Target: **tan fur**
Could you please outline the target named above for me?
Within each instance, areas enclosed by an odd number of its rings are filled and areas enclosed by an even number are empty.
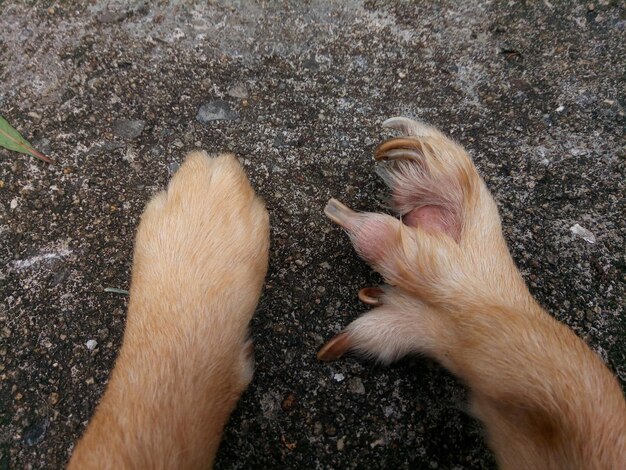
[[[188,156],[166,191],[155,196],[144,212],[137,234],[128,315],[123,344],[104,396],[82,439],[73,454],[68,468],[153,469],[207,468],[211,466],[220,441],[222,430],[240,395],[252,378],[251,344],[248,339],[248,323],[256,307],[268,263],[269,228],[268,215],[263,203],[256,197],[240,165],[232,154],[211,158],[200,151]]]
[[[359,253],[383,275],[388,284],[375,303],[381,305],[360,317],[319,351],[320,360],[333,360],[351,349],[389,363],[409,353],[429,354],[470,386],[474,414],[485,424],[489,442],[502,469],[626,469],[626,404],[617,380],[579,337],[544,311],[532,298],[512,260],[503,237],[496,205],[465,150],[431,127],[403,118],[393,118],[388,125],[402,131],[405,136],[380,145],[376,158],[389,161],[381,173],[393,192],[391,205],[410,225],[388,215],[353,212],[333,199],[327,207],[327,215],[346,229]]]

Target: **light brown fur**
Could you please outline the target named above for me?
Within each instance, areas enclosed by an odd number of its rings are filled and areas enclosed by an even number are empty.
[[[488,440],[502,469],[626,469],[626,404],[617,380],[580,338],[545,312],[533,299],[512,260],[502,234],[497,207],[465,150],[432,127],[403,118],[394,118],[386,124],[403,132],[404,137],[381,144],[376,158],[390,160],[381,172],[392,191],[392,206],[405,221],[383,214],[354,212],[333,199],[328,203],[326,214],[348,232],[358,253],[384,276],[387,283],[376,299],[364,299],[377,307],[352,323],[318,352],[320,359],[332,361],[352,349],[387,363],[410,353],[426,354],[438,361],[470,386],[473,412],[486,426]]]
[[[122,347],[103,398],[83,437],[74,450],[69,469],[158,469],[206,468],[211,466],[219,444],[223,428],[240,395],[252,378],[253,368],[247,326],[257,304],[268,263],[269,229],[268,214],[263,204],[255,195],[240,165],[232,154],[211,158],[200,151],[190,154],[170,183],[168,190],[155,196],[145,210],[137,233],[127,323]]]

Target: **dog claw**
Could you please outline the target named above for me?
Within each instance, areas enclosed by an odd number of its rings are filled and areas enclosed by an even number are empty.
[[[393,160],[419,160],[421,155],[417,152],[405,149],[393,149],[381,154],[377,154],[374,158],[378,161]]]
[[[349,229],[353,221],[358,214],[337,200],[332,197],[328,202],[323,212],[334,222],[345,229]]]
[[[432,137],[440,135],[439,131],[428,124],[410,119],[405,117],[393,117],[383,122],[382,125],[385,128],[397,130],[403,134],[418,137]]]
[[[382,305],[381,297],[384,293],[383,289],[376,287],[368,287],[361,289],[358,293],[358,298],[364,303],[368,305],[374,306],[378,306]]]
[[[375,149],[374,156],[375,160],[379,161],[382,160],[398,159],[419,160],[421,159],[421,144],[418,140],[408,137],[404,137],[400,138],[394,138],[384,142]]]
[[[351,342],[349,334],[346,332],[341,332],[329,340],[317,353],[317,359],[326,362],[332,361],[340,358],[351,348]]]
[[[386,120],[382,123],[382,127],[396,130],[407,134],[411,127],[414,121],[408,118],[402,117],[393,117]]]

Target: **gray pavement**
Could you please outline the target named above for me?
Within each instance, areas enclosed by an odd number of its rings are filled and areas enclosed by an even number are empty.
[[[240,157],[254,186],[267,202],[272,224],[271,263],[265,290],[252,325],[257,365],[255,378],[229,423],[217,463],[217,468],[493,468],[493,458],[483,443],[480,427],[467,413],[465,388],[438,366],[425,358],[410,358],[387,369],[353,357],[329,364],[316,362],[315,353],[321,344],[366,309],[356,299],[358,289],[381,279],[356,257],[345,235],[322,215],[324,204],[332,195],[358,209],[384,210],[385,187],[375,174],[371,150],[387,135],[379,126],[387,116],[416,116],[443,129],[467,147],[497,200],[512,253],[535,296],[560,320],[572,327],[626,383],[625,117],[626,9],[624,2],[355,1],[258,2],[93,2],[0,2],[0,113],[38,148],[59,162],[51,167],[30,157],[0,150],[0,468],[62,468],[103,391],[122,338],[127,297],[103,289],[128,287],[134,231],[143,208],[152,194],[163,187],[188,150],[233,151]],[[594,244],[569,231],[576,223],[594,234]]]

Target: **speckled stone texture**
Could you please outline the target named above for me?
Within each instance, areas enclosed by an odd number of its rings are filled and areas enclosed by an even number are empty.
[[[144,205],[165,183],[190,149],[236,152],[256,189],[266,200],[272,223],[271,263],[264,293],[252,324],[256,348],[256,376],[228,425],[217,468],[492,468],[494,463],[478,424],[468,414],[465,388],[434,363],[413,357],[387,369],[353,357],[325,365],[316,361],[314,352],[329,338],[365,310],[355,296],[360,287],[379,283],[381,279],[356,257],[345,235],[323,216],[322,209],[332,195],[359,209],[384,210],[385,188],[375,173],[371,150],[387,135],[379,124],[394,114],[419,117],[443,129],[467,147],[501,208],[504,230],[517,263],[539,301],[583,338],[626,383],[625,121],[626,15],[623,1],[561,2],[414,1],[202,2],[110,2],[95,0],[87,2],[0,2],[0,112],[37,147],[58,161],[53,167],[24,155],[0,151],[0,468],[61,468],[101,396],[122,338],[127,298],[104,288],[128,288],[134,232]],[[595,234],[593,245],[569,231],[575,223]]]

